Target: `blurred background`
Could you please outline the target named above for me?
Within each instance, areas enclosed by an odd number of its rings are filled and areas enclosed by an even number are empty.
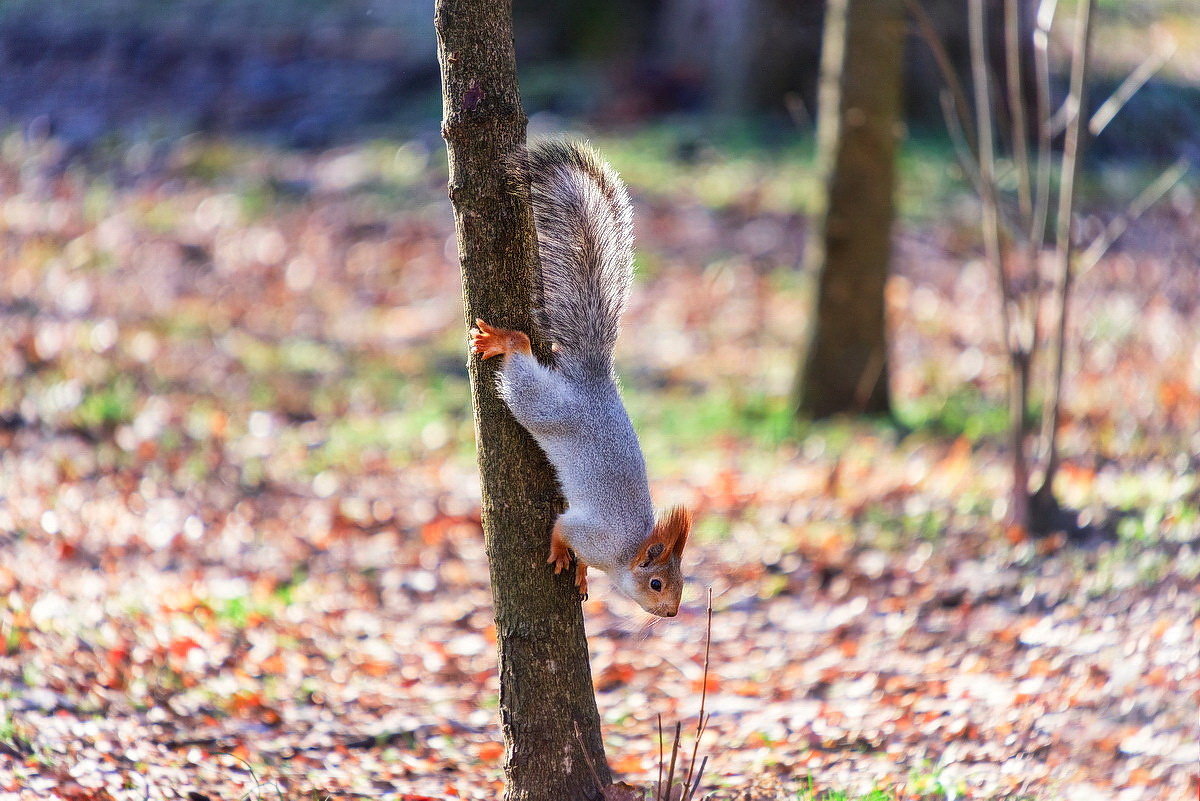
[[[496,681],[452,216],[448,199],[431,3],[393,0],[8,0],[0,4],[0,788],[24,798],[232,798],[268,785],[287,798],[495,797],[501,774]],[[791,400],[814,273],[804,257],[823,192],[814,152],[824,3],[813,0],[515,0],[521,90],[533,133],[588,136],[630,184],[637,218],[636,284],[617,360],[659,503],[687,502],[699,515],[687,605],[678,620],[651,628],[597,576],[586,608],[599,702],[614,772],[636,782],[656,770],[655,716],[693,721],[701,674],[704,587],[714,591],[711,790],[720,798],[907,798],[1193,797],[1200,662],[1195,585],[1200,572],[1200,222],[1196,170],[1182,177],[1075,286],[1057,491],[1073,523],[1045,539],[1007,525],[1006,364],[992,276],[981,259],[980,204],[957,160],[938,100],[943,81],[926,44],[908,29],[887,302],[891,416],[797,422]],[[1079,240],[1090,242],[1171,162],[1200,159],[1200,12],[1194,0],[1099,0],[1094,38],[1093,107],[1151,54],[1173,45],[1173,55],[1087,149],[1080,179]],[[969,73],[965,2],[925,0],[954,68]],[[1061,0],[1050,46],[1054,94],[1061,99],[1077,0]]]
[[[428,135],[441,107],[429,4],[412,0],[98,0],[7,0],[0,9],[3,67],[0,102],[8,124],[55,136],[68,147],[86,149],[115,134],[155,142],[197,132],[216,135],[255,135],[289,147],[323,147],[373,136]],[[761,120],[781,140],[791,139],[814,115],[824,3],[819,0],[630,0],[539,3],[515,0],[516,40],[524,100],[530,113],[552,113],[572,122],[608,127],[644,125],[669,117],[726,116]],[[1140,63],[1155,44],[1171,37],[1179,50],[1151,87],[1142,91],[1106,138],[1104,152],[1169,158],[1197,146],[1197,55],[1194,5],[1188,0],[1103,0],[1100,5],[1098,96]],[[911,121],[940,130],[939,76],[927,49],[912,35],[905,58],[907,108]],[[958,67],[966,69],[967,4],[956,0],[930,0],[924,4]],[[991,3],[995,22],[1002,4]]]

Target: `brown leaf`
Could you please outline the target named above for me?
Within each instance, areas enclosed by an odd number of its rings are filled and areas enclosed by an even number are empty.
[[[645,797],[645,790],[637,788],[624,782],[618,782],[603,789],[602,798],[606,801],[644,801]]]

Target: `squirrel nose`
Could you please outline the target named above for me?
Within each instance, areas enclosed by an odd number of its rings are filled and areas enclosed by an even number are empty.
[[[676,609],[664,612],[664,617],[676,617],[678,610]]]

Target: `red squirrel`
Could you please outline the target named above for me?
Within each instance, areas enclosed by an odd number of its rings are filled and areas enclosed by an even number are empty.
[[[688,510],[676,506],[655,520],[642,451],[618,390],[612,354],[632,281],[632,212],[627,192],[619,176],[587,146],[553,140],[530,148],[527,164],[540,254],[541,302],[535,318],[552,345],[553,365],[543,365],[533,356],[528,335],[519,331],[497,328],[479,319],[471,332],[472,350],[483,358],[503,357],[497,380],[499,393],[517,420],[532,434],[554,466],[569,508],[554,523],[547,560],[557,573],[569,567],[572,553],[575,558],[575,584],[582,598],[587,598],[587,567],[607,571],[619,591],[656,616],[671,617],[677,615],[684,581],[680,561],[693,523]]]

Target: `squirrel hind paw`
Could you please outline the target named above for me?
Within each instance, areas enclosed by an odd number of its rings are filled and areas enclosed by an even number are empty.
[[[476,319],[475,327],[471,329],[471,350],[485,359],[516,352],[517,353],[531,354],[531,344],[527,335],[519,331],[494,327],[480,319]]]
[[[554,566],[554,572],[556,575],[567,569],[570,565],[571,556],[569,549],[564,540],[555,535],[551,541],[551,546],[547,563]]]
[[[577,558],[576,561],[575,586],[579,595],[580,601],[586,601],[589,593],[588,588],[588,581],[586,576],[588,565]]]

